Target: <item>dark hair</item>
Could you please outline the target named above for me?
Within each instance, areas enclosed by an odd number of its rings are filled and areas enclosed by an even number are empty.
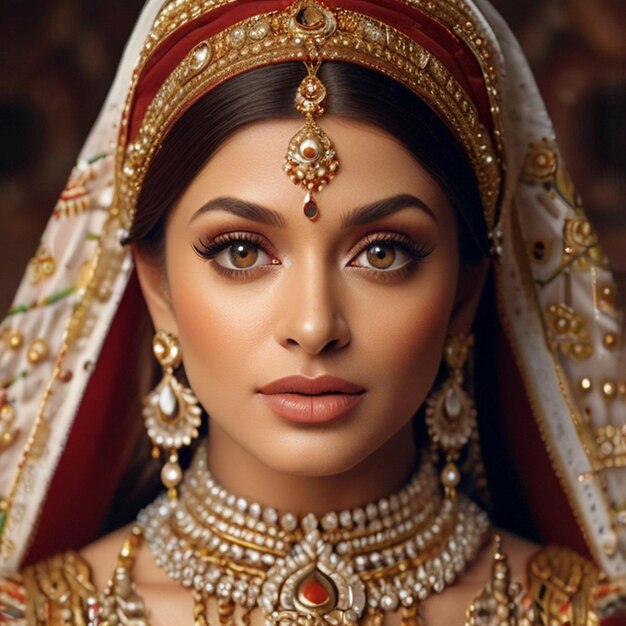
[[[164,229],[169,210],[215,151],[234,132],[253,122],[279,118],[302,118],[293,105],[294,94],[306,71],[302,63],[294,62],[260,68],[232,78],[205,95],[192,105],[172,127],[157,151],[146,177],[138,200],[135,220],[127,240],[154,257],[163,257],[164,248]],[[400,141],[443,188],[459,217],[459,243],[461,256],[466,262],[480,259],[487,250],[487,232],[477,184],[465,151],[445,124],[423,101],[397,82],[370,69],[346,63],[329,62],[322,65],[318,74],[328,90],[328,114],[370,123],[385,130]]]

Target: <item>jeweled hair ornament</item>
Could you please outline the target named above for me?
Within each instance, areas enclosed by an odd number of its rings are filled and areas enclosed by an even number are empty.
[[[326,88],[317,75],[322,62],[347,62],[367,67],[395,79],[423,99],[448,125],[465,148],[476,177],[489,230],[494,228],[503,175],[503,167],[496,67],[493,51],[468,23],[469,14],[453,15],[467,30],[457,34],[407,3],[392,1],[398,10],[391,10],[377,2],[361,1],[359,7],[372,13],[361,13],[346,1],[297,0],[288,6],[270,1],[262,5],[267,12],[259,13],[259,3],[241,0],[229,13],[234,22],[212,17],[210,7],[200,10],[197,29],[180,28],[189,16],[170,4],[155,22],[150,40],[146,42],[133,78],[119,136],[116,169],[116,204],[126,228],[131,228],[140,190],[152,161],[167,132],[195,101],[228,79],[257,68],[284,62],[302,62],[308,71],[295,93],[295,106],[305,117],[305,125],[290,141],[284,167],[292,179],[306,190],[305,213],[312,219],[318,214],[313,195],[330,182],[339,165],[331,140],[316,121],[325,112]],[[406,26],[416,17],[429,23],[419,34]],[[476,57],[478,53],[487,71],[483,71]]]
[[[308,73],[299,86],[295,98],[295,108],[306,117],[305,125],[290,141],[285,159],[284,169],[294,183],[301,186],[307,191],[303,208],[305,216],[313,221],[319,216],[319,210],[312,192],[319,192],[333,179],[339,164],[331,140],[315,121],[315,117],[321,116],[325,112],[326,88],[316,74],[321,64],[317,45],[336,30],[336,22],[331,12],[325,11],[318,3],[305,3],[295,14],[291,21],[292,30],[309,39],[305,48],[309,58],[304,62]]]

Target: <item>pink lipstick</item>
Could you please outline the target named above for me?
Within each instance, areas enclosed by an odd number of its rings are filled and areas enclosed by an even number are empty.
[[[307,424],[321,424],[330,422],[343,416],[358,404],[366,391],[363,387],[340,378],[326,375],[313,378],[297,375],[279,379],[262,387],[259,392],[266,403],[277,415],[292,422]]]

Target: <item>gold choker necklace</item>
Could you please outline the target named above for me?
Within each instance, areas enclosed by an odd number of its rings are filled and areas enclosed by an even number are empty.
[[[178,501],[172,502],[164,495],[141,512],[138,521],[158,565],[173,579],[194,591],[196,624],[208,623],[207,611],[211,601],[216,602],[221,623],[231,623],[237,610],[246,624],[254,607],[260,607],[269,626],[349,626],[359,623],[380,624],[385,612],[401,610],[405,626],[419,623],[418,606],[433,592],[441,592],[463,572],[484,543],[490,526],[486,514],[463,495],[443,498],[435,469],[427,455],[409,484],[396,493],[360,508],[324,514],[320,519],[312,514],[299,517],[237,497],[217,484],[209,472],[204,454],[198,454],[184,478]]]

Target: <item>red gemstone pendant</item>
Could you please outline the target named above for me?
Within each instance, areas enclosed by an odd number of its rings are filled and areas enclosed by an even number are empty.
[[[320,606],[326,603],[329,599],[329,593],[322,584],[313,578],[312,578],[305,581],[300,588],[300,595],[310,603],[316,606]]]
[[[304,204],[303,210],[306,217],[312,221],[316,220],[319,215],[319,210],[317,205],[311,193],[307,193]]]

